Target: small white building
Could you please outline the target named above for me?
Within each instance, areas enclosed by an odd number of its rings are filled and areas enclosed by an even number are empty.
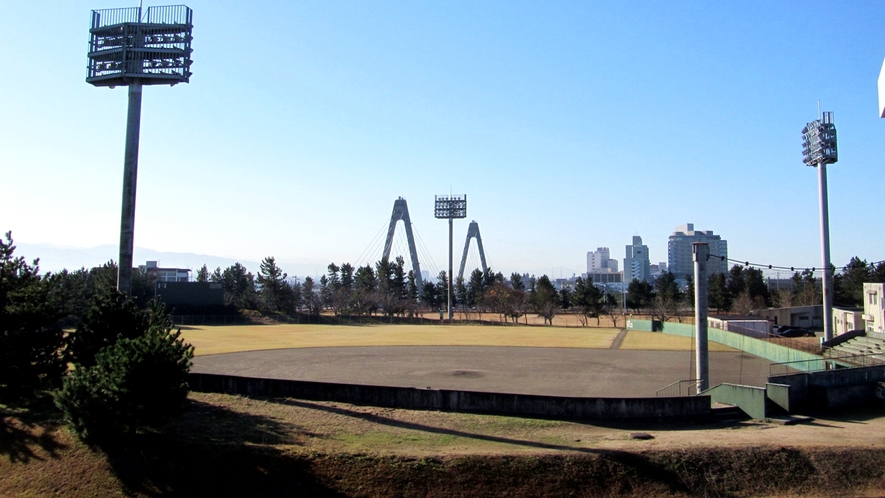
[[[841,308],[833,307],[833,332],[834,336],[840,335],[853,330],[865,330],[864,310],[857,308]]]
[[[145,265],[139,267],[140,270],[145,272],[149,275],[154,277],[156,282],[188,282],[191,269],[173,268],[160,268],[157,261],[147,261]]]
[[[766,319],[754,316],[709,315],[708,318],[708,327],[724,330],[755,338],[769,338],[772,325],[770,321]]]
[[[862,317],[866,324],[865,330],[868,332],[880,333],[885,333],[885,308],[883,304],[883,297],[885,297],[885,284],[879,283],[863,283],[864,295],[864,311]]]

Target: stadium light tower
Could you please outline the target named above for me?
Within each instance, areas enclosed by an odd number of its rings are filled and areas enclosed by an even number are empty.
[[[100,87],[128,86],[128,110],[125,148],[120,243],[117,289],[127,295],[131,293],[131,275],[133,260],[135,207],[142,90],[143,85],[172,85],[189,82],[192,50],[192,10],[183,5],[149,7],[144,11],[139,7],[97,10],[92,11],[89,46],[87,83]]]
[[[449,225],[449,236],[448,283],[447,315],[450,321],[453,317],[453,308],[452,304],[453,286],[453,219],[458,218],[466,218],[467,206],[467,202],[466,195],[462,196],[435,196],[435,218],[440,219],[448,219]]]
[[[824,340],[832,340],[832,307],[833,297],[832,278],[830,260],[827,186],[826,165],[835,163],[838,159],[836,130],[834,125],[832,112],[823,112],[820,119],[810,122],[803,128],[803,161],[806,165],[818,168],[822,265],[823,272],[822,279]]]

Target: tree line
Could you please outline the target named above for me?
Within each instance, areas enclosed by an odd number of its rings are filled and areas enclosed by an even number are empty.
[[[745,315],[755,310],[770,307],[784,307],[820,305],[822,301],[822,290],[821,281],[810,268],[793,272],[789,283],[780,288],[780,283],[769,285],[761,269],[736,264],[726,273],[713,274],[708,277],[708,307],[719,312],[729,312]],[[628,286],[626,299],[627,307],[635,312],[645,311],[664,321],[670,317],[680,318],[680,310],[694,309],[694,284],[692,275],[684,275],[687,286],[683,289],[676,282],[676,276],[669,272],[665,272],[656,279],[654,284],[633,280]],[[855,256],[839,273],[833,266],[833,305],[845,307],[863,307],[863,283],[885,283],[885,262],[871,264]]]
[[[355,268],[349,263],[328,265],[327,272],[317,280],[307,276],[303,281],[291,280],[280,269],[272,256],[263,260],[257,277],[239,263],[210,273],[205,265],[197,273],[197,281],[222,282],[225,295],[225,303],[235,309],[248,309],[271,313],[304,313],[311,314],[409,316],[419,313],[446,309],[448,296],[446,271],[441,271],[435,282],[425,282],[419,290],[413,271],[405,271],[403,257]],[[621,294],[602,290],[586,278],[578,277],[558,291],[547,276],[525,276],[513,272],[509,279],[491,270],[474,269],[467,279],[456,278],[453,284],[453,307],[464,313],[474,311],[498,313],[502,320],[516,322],[532,313],[552,324],[554,315],[565,312],[577,314],[583,325],[607,315],[614,323],[625,308],[635,313],[647,313],[662,321],[672,318],[679,320],[694,309],[694,284],[692,275],[685,275],[681,286],[675,274],[665,271],[652,283],[634,279],[627,287],[625,307]],[[769,287],[762,269],[736,264],[728,272],[708,276],[708,306],[716,311],[746,314],[760,308],[814,305],[821,303],[821,283],[811,270],[794,272],[786,288]],[[854,256],[844,270],[834,276],[834,304],[841,306],[862,306],[863,282],[885,282],[885,262],[873,266]]]

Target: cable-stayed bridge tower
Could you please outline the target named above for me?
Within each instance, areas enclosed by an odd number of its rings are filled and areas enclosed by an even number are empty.
[[[481,237],[478,222],[472,221],[469,225],[466,238],[458,276],[459,279],[463,279],[464,272],[471,238],[475,238],[479,253],[483,273],[486,273],[488,269],[485,256]]]
[[[414,238],[407,203],[404,198],[399,197],[394,204],[382,257],[382,261],[388,261],[390,256],[396,225],[398,221],[402,221],[405,228],[412,267],[415,277],[415,282],[419,291],[423,288],[423,282]]]

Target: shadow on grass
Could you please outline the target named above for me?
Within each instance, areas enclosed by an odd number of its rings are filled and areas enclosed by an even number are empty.
[[[535,441],[525,440],[469,432],[398,420],[374,414],[361,412],[299,400],[287,399],[273,399],[272,402],[332,413],[338,415],[356,418],[383,425],[435,434],[446,435],[533,448],[597,454],[604,453],[600,450],[551,444]]]
[[[0,456],[4,456],[11,462],[17,462],[26,463],[32,460],[44,460],[38,453],[45,453],[50,458],[58,458],[58,452],[66,447],[55,438],[54,434],[56,429],[60,426],[60,422],[47,415],[45,402],[41,401],[35,404],[20,406],[8,406],[0,405]]]
[[[797,475],[783,482],[788,489],[801,488],[814,472],[814,467],[801,452],[790,449],[707,450],[703,449],[688,452],[672,451],[632,451],[583,448],[479,433],[399,420],[379,415],[300,400],[274,398],[267,401],[363,420],[382,425],[434,434],[439,434],[542,450],[557,450],[565,453],[538,455],[469,455],[452,457],[448,462],[429,467],[418,464],[397,466],[396,479],[411,486],[416,482],[446,482],[451,496],[499,494],[556,495],[566,495],[569,489],[588,496],[625,494],[634,496],[640,490],[647,490],[650,495],[737,496],[744,489],[755,489],[751,478],[762,464],[764,468],[787,469]],[[380,457],[363,457],[362,473],[371,475],[397,457]],[[770,482],[758,490],[766,493],[779,485]]]
[[[340,496],[336,491],[317,480],[313,474],[310,458],[286,455],[277,445],[298,444],[291,434],[308,435],[293,425],[264,416],[240,412],[191,400],[188,411],[181,419],[166,427],[163,432],[147,432],[126,436],[96,446],[106,454],[113,473],[120,481],[126,494],[154,496]]]
[[[299,445],[302,438],[316,436],[302,427],[290,421],[283,421],[275,418],[228,409],[224,407],[190,399],[186,411],[180,419],[166,427],[163,433],[170,437],[184,441],[202,444],[206,443],[244,445]]]

